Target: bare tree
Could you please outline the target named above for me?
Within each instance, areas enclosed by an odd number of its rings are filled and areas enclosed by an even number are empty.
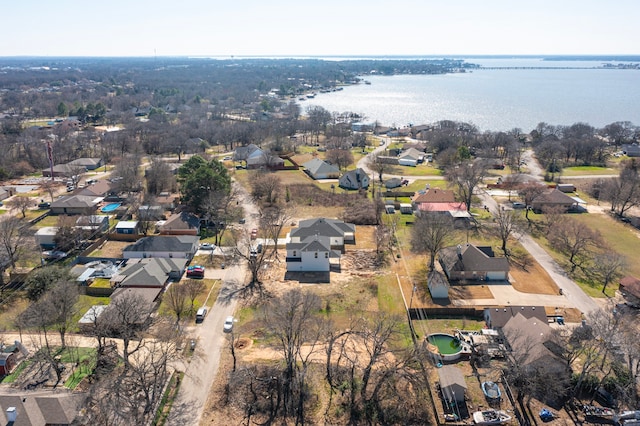
[[[529,181],[521,185],[518,190],[519,194],[526,206],[525,218],[529,220],[529,216],[530,207],[535,199],[540,196],[543,192],[547,190],[546,186],[534,181]]]
[[[377,153],[367,156],[366,162],[367,168],[377,174],[379,182],[382,183],[383,181],[383,174],[386,173],[393,169],[393,165],[386,162],[383,155]]]
[[[143,297],[135,293],[129,294],[125,288],[124,293],[112,299],[107,310],[102,315],[105,322],[105,327],[110,331],[110,335],[123,340],[123,358],[126,369],[130,366],[130,355],[140,350],[144,346],[144,342],[139,333],[148,325],[150,313],[150,308],[149,304]]]
[[[508,210],[500,207],[497,212],[494,213],[494,219],[497,226],[495,230],[501,241],[501,248],[505,256],[508,257],[509,253],[507,246],[508,240],[521,230],[522,226],[520,214],[515,210]]]
[[[62,251],[69,251],[77,247],[80,241],[83,237],[83,230],[76,227],[76,217],[63,215],[58,217],[57,226],[57,230],[54,239],[56,246],[56,248]]]
[[[114,185],[114,189],[123,192],[131,193],[140,191],[142,187],[142,178],[140,173],[141,159],[140,155],[136,154],[123,156],[116,165],[113,176],[118,178],[117,179]]]
[[[49,321],[50,325],[57,330],[60,335],[62,349],[66,347],[66,343],[65,336],[70,327],[74,325],[73,320],[77,312],[77,302],[79,298],[78,288],[74,280],[63,279],[56,282],[40,301],[50,306],[44,310],[51,314]]]
[[[350,150],[346,149],[331,149],[326,152],[326,160],[335,165],[341,170],[343,170],[354,162],[354,157]]]
[[[187,291],[186,287],[182,284],[178,283],[172,283],[169,287],[165,293],[164,298],[169,308],[176,318],[176,325],[180,323],[181,318],[187,309]]]
[[[398,349],[397,342],[401,337],[401,319],[386,315],[364,316],[359,315],[354,317],[346,330],[336,332],[330,331],[326,347],[326,379],[332,391],[330,405],[332,404],[335,390],[340,392],[340,407],[346,407],[344,423],[357,424],[363,420],[374,423],[395,424],[409,424],[425,422],[429,410],[420,392],[428,382],[422,350]],[[400,392],[403,398],[397,398]]]
[[[0,218],[0,288],[4,288],[5,281],[4,276],[5,271],[10,267],[15,269],[17,263],[26,248],[28,235],[23,228],[23,224],[20,219],[14,217]]]
[[[215,239],[215,244],[218,245],[222,239],[226,228],[226,223],[235,221],[241,217],[242,212],[239,206],[238,193],[233,187],[230,192],[223,190],[212,191],[208,193],[205,199],[201,204],[204,215],[208,223],[214,225]]]
[[[429,271],[435,270],[435,259],[440,250],[449,245],[454,233],[454,229],[452,221],[443,215],[437,214],[423,214],[417,217],[411,230],[411,247],[414,252],[426,252],[429,256]]]
[[[195,301],[200,294],[206,287],[203,281],[194,279],[187,279],[182,285],[185,289],[186,295],[189,300],[190,304],[190,313],[193,313],[195,310]]]
[[[149,166],[145,172],[146,184],[146,189],[149,194],[157,195],[164,191],[169,191],[177,184],[174,176],[171,171],[169,164],[157,157],[153,157]]]
[[[487,163],[481,160],[475,160],[477,161],[462,163],[447,170],[446,175],[448,181],[457,188],[458,195],[462,198],[466,205],[468,211],[470,210],[474,191],[476,188],[482,181],[486,173],[487,167]]]
[[[40,184],[40,187],[49,195],[51,203],[52,201],[53,203],[54,199],[55,192],[60,185],[54,181],[46,180]]]
[[[554,226],[554,232],[549,235],[548,239],[553,247],[568,256],[568,260],[571,265],[571,273],[575,272],[576,268],[585,266],[593,257],[595,249],[602,245],[602,238],[600,234],[590,228],[575,220],[565,220]]]
[[[296,413],[297,423],[303,422],[306,379],[306,373],[315,345],[319,342],[321,331],[320,323],[316,314],[320,307],[320,298],[312,292],[306,292],[296,289],[286,293],[280,298],[272,300],[261,313],[264,323],[269,333],[277,340],[284,359],[285,369],[283,377],[283,405],[285,418],[291,412]]]
[[[5,203],[10,207],[11,210],[17,210],[21,212],[23,218],[27,217],[26,216],[26,211],[30,208],[36,206],[36,201],[30,197],[26,196],[15,196]]]
[[[275,173],[256,172],[253,176],[251,183],[252,189],[252,196],[257,200],[263,200],[265,203],[270,204],[276,203],[280,195],[280,191],[282,186],[280,178]]]
[[[622,217],[633,207],[640,205],[640,174],[634,158],[628,163],[627,163],[621,171],[619,177],[608,181],[605,192],[611,204],[611,211],[615,213],[618,217]]]
[[[294,210],[291,206],[279,204],[277,205],[273,205],[267,208],[262,208],[260,212],[260,229],[265,233],[266,239],[273,241],[273,247],[269,249],[270,253],[274,255],[277,260],[278,256],[277,248],[278,244],[278,240],[281,236],[283,228],[291,221],[294,215]],[[267,252],[267,246],[262,249]]]
[[[608,251],[600,253],[595,256],[592,269],[600,279],[603,285],[602,291],[604,294],[608,284],[621,277],[624,270],[627,266],[626,258],[618,252],[606,250]]]

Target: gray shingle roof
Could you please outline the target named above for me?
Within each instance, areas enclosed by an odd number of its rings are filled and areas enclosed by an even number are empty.
[[[355,232],[355,225],[334,219],[320,218],[311,219],[300,221],[297,229],[292,230],[290,235],[293,237],[298,237],[302,238],[313,235],[318,235],[330,237],[335,237],[344,236],[345,233],[351,233]]]
[[[124,248],[122,252],[192,252],[195,246],[199,240],[199,236],[180,235],[182,236],[167,236],[145,237],[130,245]]]
[[[322,174],[326,174],[339,173],[339,168],[324,161],[317,158],[315,158],[303,164],[303,166],[309,173],[313,175]]]
[[[86,208],[98,206],[97,205],[99,201],[94,196],[75,195],[71,196],[65,196],[61,198],[54,201],[51,205],[52,208],[62,208],[66,207],[75,208]]]
[[[458,254],[458,247],[449,247],[442,250],[440,256],[445,268],[449,271],[475,271],[479,272],[483,271],[487,272],[492,271],[509,271],[509,263],[507,259],[503,257],[494,257],[491,247],[477,247],[471,244],[467,244],[460,247],[462,260]]]

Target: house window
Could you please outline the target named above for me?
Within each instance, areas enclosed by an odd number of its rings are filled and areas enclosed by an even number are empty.
[[[294,249],[292,256],[295,257],[297,256],[296,252]]]
[[[318,252],[315,252],[315,258],[318,258]]]

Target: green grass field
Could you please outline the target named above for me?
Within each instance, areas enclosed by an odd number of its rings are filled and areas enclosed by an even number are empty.
[[[607,167],[587,166],[578,166],[574,167],[567,167],[562,170],[562,176],[575,176],[598,175],[609,175],[618,174],[618,170],[611,168]]]

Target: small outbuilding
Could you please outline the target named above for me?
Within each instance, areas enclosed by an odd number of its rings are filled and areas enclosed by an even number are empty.
[[[431,295],[432,299],[447,299],[450,285],[445,276],[441,273],[437,271],[434,271],[429,274],[428,281],[428,288]]]
[[[465,395],[467,388],[463,373],[460,369],[452,365],[443,365],[438,371],[439,381],[443,397],[449,403],[465,401]]]
[[[16,364],[16,360],[14,352],[0,352],[0,375],[7,375],[11,373]]]

